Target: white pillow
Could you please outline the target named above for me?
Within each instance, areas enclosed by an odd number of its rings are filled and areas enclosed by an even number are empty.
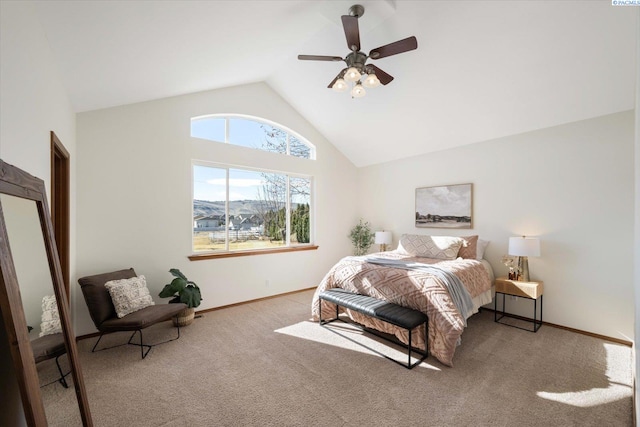
[[[490,242],[491,241],[481,240],[483,239],[478,239],[477,244],[477,260],[481,260],[483,259],[486,248]]]
[[[155,304],[150,294],[146,284],[146,278],[141,274],[140,276],[127,279],[107,281],[104,286],[108,289],[118,317],[121,318],[129,314],[144,308]]]
[[[413,256],[441,259],[453,259],[457,258],[459,250],[465,240],[459,237],[404,234],[401,236],[397,251],[406,254]]]
[[[41,326],[40,324],[41,331],[38,337],[43,337],[43,336],[62,332],[59,314],[55,295],[52,295],[43,297],[42,302],[42,309]]]

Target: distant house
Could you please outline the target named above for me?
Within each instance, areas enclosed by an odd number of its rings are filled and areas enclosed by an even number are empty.
[[[210,229],[217,228],[224,224],[224,215],[212,215],[210,216],[203,216],[194,218],[194,229]]]
[[[236,216],[230,216],[228,229],[233,230],[240,230],[261,231],[262,221],[259,216],[255,215],[247,216],[241,214]]]

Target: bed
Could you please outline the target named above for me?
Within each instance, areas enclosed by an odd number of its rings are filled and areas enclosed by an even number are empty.
[[[312,313],[314,320],[318,320],[320,311],[319,293],[327,289],[341,288],[351,292],[367,295],[424,312],[429,316],[429,345],[431,354],[446,366],[453,366],[453,357],[468,318],[482,306],[492,301],[493,272],[489,263],[481,257],[477,247],[478,236],[462,237],[403,235],[396,250],[361,256],[351,256],[341,259],[325,276],[317,288],[312,301]],[[408,334],[405,330],[350,310],[344,310],[352,320],[366,327],[394,335],[404,343],[408,343]],[[455,291],[440,272],[453,275],[466,291],[468,304],[460,305]],[[412,340],[414,346],[424,350],[424,326],[413,331]],[[335,305],[323,301],[322,306],[323,317],[335,315]]]

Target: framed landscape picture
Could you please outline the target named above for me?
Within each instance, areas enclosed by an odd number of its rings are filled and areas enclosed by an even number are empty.
[[[472,184],[460,184],[453,185],[417,188],[415,196],[415,226],[423,228],[445,228],[468,229],[472,229]]]

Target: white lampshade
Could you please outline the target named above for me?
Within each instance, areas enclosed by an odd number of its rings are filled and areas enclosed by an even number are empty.
[[[510,237],[508,251],[509,255],[518,256],[540,256],[540,240],[536,237],[528,237],[522,236],[520,237]]]
[[[341,78],[337,80],[336,81],[332,87],[333,90],[337,92],[345,92],[348,88],[348,86],[344,79]]]
[[[375,232],[375,244],[381,244],[388,245],[392,243],[392,233],[389,231],[379,231]]]
[[[352,97],[357,98],[358,98],[362,97],[366,95],[366,91],[365,90],[360,83],[359,83],[355,85],[351,92]]]
[[[369,88],[373,88],[377,87],[381,84],[379,80],[375,74],[372,73],[367,75],[362,84],[366,87]]]
[[[358,81],[361,77],[361,73],[354,67],[350,67],[346,72],[343,79],[349,82],[354,82]]]

